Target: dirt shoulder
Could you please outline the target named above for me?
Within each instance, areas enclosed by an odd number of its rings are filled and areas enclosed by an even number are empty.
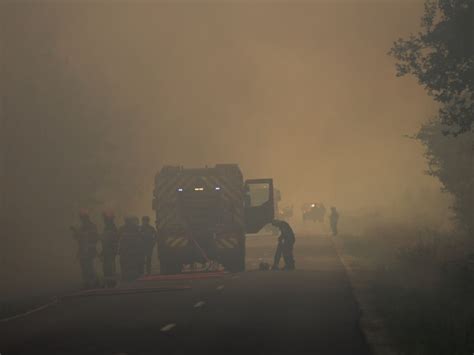
[[[376,313],[374,303],[373,296],[370,291],[370,287],[375,271],[371,265],[362,259],[352,256],[345,252],[342,240],[338,238],[334,238],[333,243],[340,259],[345,268],[353,290],[354,295],[361,311],[360,320],[360,327],[374,355],[394,355],[399,353],[395,349],[394,342],[391,340],[383,321]]]

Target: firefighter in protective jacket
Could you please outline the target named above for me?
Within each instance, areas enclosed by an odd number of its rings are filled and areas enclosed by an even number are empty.
[[[284,270],[294,270],[295,264],[293,253],[293,249],[295,241],[295,236],[293,230],[287,222],[278,220],[274,220],[271,224],[280,230],[280,235],[278,240],[278,244],[272,269],[278,270],[279,266],[280,257],[283,256],[285,264]]]
[[[89,214],[86,210],[81,210],[79,214],[80,222],[79,228],[71,227],[73,234],[73,238],[78,242],[78,253],[77,253],[81,269],[84,286],[85,289],[93,288],[98,286],[98,281],[94,265],[94,261],[97,255],[96,245],[99,239],[96,225],[91,220]]]

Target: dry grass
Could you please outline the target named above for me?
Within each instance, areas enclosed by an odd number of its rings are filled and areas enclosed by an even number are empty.
[[[373,271],[371,290],[377,311],[384,320],[389,332],[402,354],[470,354],[474,352],[474,259],[471,255],[472,251],[472,240],[464,236],[452,234],[441,234],[427,230],[415,232],[398,228],[385,229],[378,228],[369,233],[365,237],[343,236],[345,252],[371,265]]]

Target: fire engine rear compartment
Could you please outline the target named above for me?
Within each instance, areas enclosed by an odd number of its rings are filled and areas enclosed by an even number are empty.
[[[210,168],[186,169],[182,167],[165,167],[156,175],[153,205],[156,215],[156,225],[158,233],[158,250],[161,272],[167,274],[180,272],[183,265],[201,262],[217,261],[229,271],[243,271],[245,267],[245,233],[249,220],[253,229],[258,229],[273,219],[273,198],[259,206],[251,205],[247,208],[246,201],[253,201],[248,196],[244,198],[250,191],[237,164],[221,164]],[[261,179],[248,181],[252,184],[264,184],[273,191],[272,179]]]

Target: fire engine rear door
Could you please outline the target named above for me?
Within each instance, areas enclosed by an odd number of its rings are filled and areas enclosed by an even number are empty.
[[[261,230],[263,226],[271,222],[274,218],[274,204],[273,179],[253,179],[245,181],[245,215],[246,233],[256,233]]]

